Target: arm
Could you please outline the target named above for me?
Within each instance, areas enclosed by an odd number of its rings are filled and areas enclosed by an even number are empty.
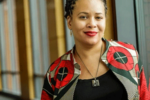
[[[139,76],[138,74],[139,78],[139,83],[138,87],[140,98],[140,100],[150,100],[150,91],[147,86],[147,83],[145,75],[143,66],[141,62],[140,63],[140,59],[138,55],[138,70],[136,71],[139,71]],[[150,84],[149,87],[150,89]],[[137,54],[138,54],[138,53],[137,52]]]
[[[53,100],[54,98],[54,93],[55,87],[56,81],[55,83],[54,76],[55,72],[54,69],[56,69],[56,66],[57,68],[61,60],[61,57],[59,58],[54,62],[51,64],[46,74],[44,79],[44,83],[41,96],[41,100]]]
[[[44,79],[44,83],[41,96],[41,100],[53,100],[53,90],[51,86],[51,84],[49,80],[49,76],[50,77],[48,73],[47,74],[47,75]]]
[[[53,100],[53,97],[46,92],[47,91],[43,90],[42,89],[41,100]]]
[[[146,80],[143,67],[142,68],[140,74],[140,83],[138,87],[140,96],[140,100],[150,100],[150,93],[148,89]]]

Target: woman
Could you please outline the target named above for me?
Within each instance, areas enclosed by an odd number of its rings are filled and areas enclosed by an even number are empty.
[[[66,13],[65,17],[66,17],[68,23],[68,27],[74,36],[75,41],[75,45],[72,50],[68,52],[51,64],[50,68],[49,68],[45,77],[43,89],[41,99],[44,100],[150,100],[149,93],[146,82],[142,65],[138,62],[139,58],[137,53],[133,45],[121,42],[109,41],[103,38],[106,24],[106,17],[107,11],[106,0],[67,0],[65,9]]]

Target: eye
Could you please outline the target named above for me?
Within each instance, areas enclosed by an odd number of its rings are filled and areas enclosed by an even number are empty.
[[[96,19],[104,19],[101,17],[96,17]]]
[[[83,19],[87,19],[87,17],[85,16],[81,16],[78,18]]]

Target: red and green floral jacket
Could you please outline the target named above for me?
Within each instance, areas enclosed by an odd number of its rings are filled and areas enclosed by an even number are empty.
[[[107,66],[114,73],[124,86],[127,92],[128,96],[128,100],[150,100],[150,86],[148,90],[146,79],[144,72],[143,66],[140,61],[139,58],[138,54],[133,45],[121,42],[109,41],[108,42],[105,38],[104,40],[106,43],[106,49],[104,53],[101,58],[102,60]],[[61,57],[57,59],[54,63],[51,64],[45,76],[43,89],[42,92],[41,96],[41,100],[73,100],[74,93],[79,76],[81,72],[80,67],[75,61],[73,54],[74,49],[72,49]]]

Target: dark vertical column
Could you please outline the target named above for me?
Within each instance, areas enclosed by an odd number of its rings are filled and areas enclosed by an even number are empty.
[[[127,42],[132,44],[136,47],[137,47],[136,34],[135,16],[134,5],[134,0],[115,0],[116,16],[117,32],[117,36],[119,41]]]
[[[147,81],[148,79],[148,75],[150,78],[150,48],[149,44],[150,40],[150,26],[149,22],[150,24],[149,19],[150,17],[149,8],[147,8],[150,2],[147,0],[148,1],[144,0],[145,1],[141,0],[135,0],[136,14],[137,28],[138,46],[140,57],[144,67],[144,70],[146,75]]]

